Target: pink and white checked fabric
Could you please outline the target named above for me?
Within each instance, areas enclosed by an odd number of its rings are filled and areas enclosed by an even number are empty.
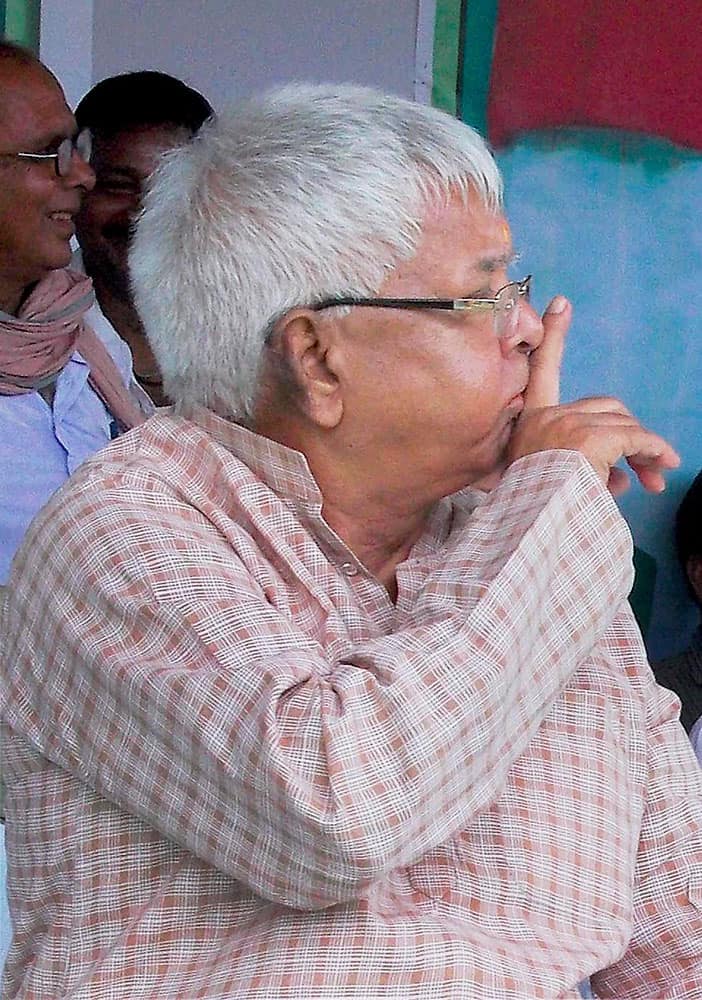
[[[438,504],[425,533],[399,570],[396,603],[324,524],[319,493],[302,456],[201,412],[192,420],[160,414],[85,464],[33,525],[15,567],[4,626],[2,724],[11,907],[16,930],[2,997],[44,1000],[214,1000],[218,998],[545,998],[577,996],[576,984],[590,973],[601,997],[702,997],[702,779],[677,717],[677,699],[656,687],[625,600],[631,580],[631,541],[614,503],[586,461],[574,452],[549,452],[516,462],[491,496],[458,495]]]

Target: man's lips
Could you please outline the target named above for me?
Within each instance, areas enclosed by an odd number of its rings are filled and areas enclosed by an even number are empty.
[[[75,231],[75,225],[74,221],[77,211],[69,209],[63,210],[55,210],[47,214],[50,221],[59,227],[69,235],[73,235]]]
[[[68,220],[73,221],[80,208],[80,204],[72,202],[61,207],[52,210],[48,213],[49,217],[62,221]]]
[[[46,217],[48,225],[48,232],[53,234],[53,238],[68,246],[70,242],[76,233],[75,219],[79,210],[79,204],[72,203],[66,206],[58,207],[46,213]]]

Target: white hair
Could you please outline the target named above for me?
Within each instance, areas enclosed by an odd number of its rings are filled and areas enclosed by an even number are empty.
[[[502,192],[500,174],[482,138],[472,129],[441,111],[356,86],[295,84],[282,87],[237,105],[207,125],[192,142],[167,154],[149,186],[129,257],[135,302],[163,375],[165,391],[182,411],[199,404],[244,422],[251,421],[263,351],[275,321],[293,307],[311,305],[331,296],[376,294],[389,270],[414,254],[428,207],[458,191],[464,198],[472,188],[490,209],[499,209]]]

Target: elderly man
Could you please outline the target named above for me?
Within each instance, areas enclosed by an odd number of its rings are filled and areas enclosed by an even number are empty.
[[[0,588],[7,583],[11,560],[33,516],[77,467],[121,430],[140,422],[153,407],[132,379],[130,350],[113,332],[95,334],[86,318],[94,297],[89,279],[68,269],[75,218],[84,196],[96,181],[90,165],[90,133],[78,130],[58,81],[31,53],[11,43],[0,40],[0,342],[0,466],[4,483],[0,498]],[[0,910],[0,962],[10,930],[4,909],[4,893]]]
[[[357,88],[290,87],[242,105],[169,158],[146,201],[132,251],[136,298],[176,411],[158,415],[87,465],[34,525],[16,567],[2,677],[2,738],[7,761],[9,852],[16,936],[5,980],[5,997],[314,998],[572,997],[589,975],[603,996],[702,996],[702,780],[669,694],[656,687],[626,600],[631,580],[631,539],[608,488],[621,489],[621,456],[653,492],[678,459],[669,446],[608,397],[555,406],[557,363],[571,307],[557,296],[541,321],[528,302],[529,280],[509,281],[512,246],[495,165],[478,135],[440,112]]]
[[[88,318],[96,329],[116,330],[131,348],[136,379],[157,405],[166,403],[159,372],[131,296],[127,257],[133,223],[140,209],[144,187],[163,153],[189,140],[213,113],[213,109],[200,93],[168,74],[154,71],[142,71],[122,74],[102,80],[83,97],[75,111],[78,128],[89,128],[93,138],[92,166],[96,175],[96,184],[84,200],[76,221],[82,263],[74,258],[74,266],[82,266],[93,281],[97,300]]]
[[[0,353],[0,462],[4,485],[0,502],[0,584],[6,583],[11,560],[33,516],[82,461],[110,441],[119,431],[138,424],[153,407],[132,380],[130,351],[114,332],[97,336],[85,318],[94,298],[90,280],[65,268],[71,260],[71,240],[82,199],[95,180],[90,164],[90,132],[79,131],[56,78],[30,53],[10,43],[0,42]]]

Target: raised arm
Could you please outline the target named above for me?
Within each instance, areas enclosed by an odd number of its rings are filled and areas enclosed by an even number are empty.
[[[266,897],[296,907],[315,908],[353,897],[390,868],[409,863],[466,826],[477,811],[499,795],[506,773],[628,590],[631,576],[629,533],[589,464],[575,453],[537,454],[514,464],[490,498],[472,514],[459,515],[439,569],[427,576],[412,607],[399,606],[396,629],[386,634],[370,621],[338,623],[340,607],[318,595],[309,603],[306,631],[275,600],[275,571],[266,579],[247,568],[252,540],[242,532],[234,544],[201,513],[162,491],[154,476],[131,474],[107,496],[96,496],[89,486],[46,512],[57,524],[61,544],[45,548],[36,529],[21,558],[31,564],[29,587],[12,596],[3,686],[3,718],[60,767],[211,864]],[[597,586],[581,587],[585,576],[597,578]]]

